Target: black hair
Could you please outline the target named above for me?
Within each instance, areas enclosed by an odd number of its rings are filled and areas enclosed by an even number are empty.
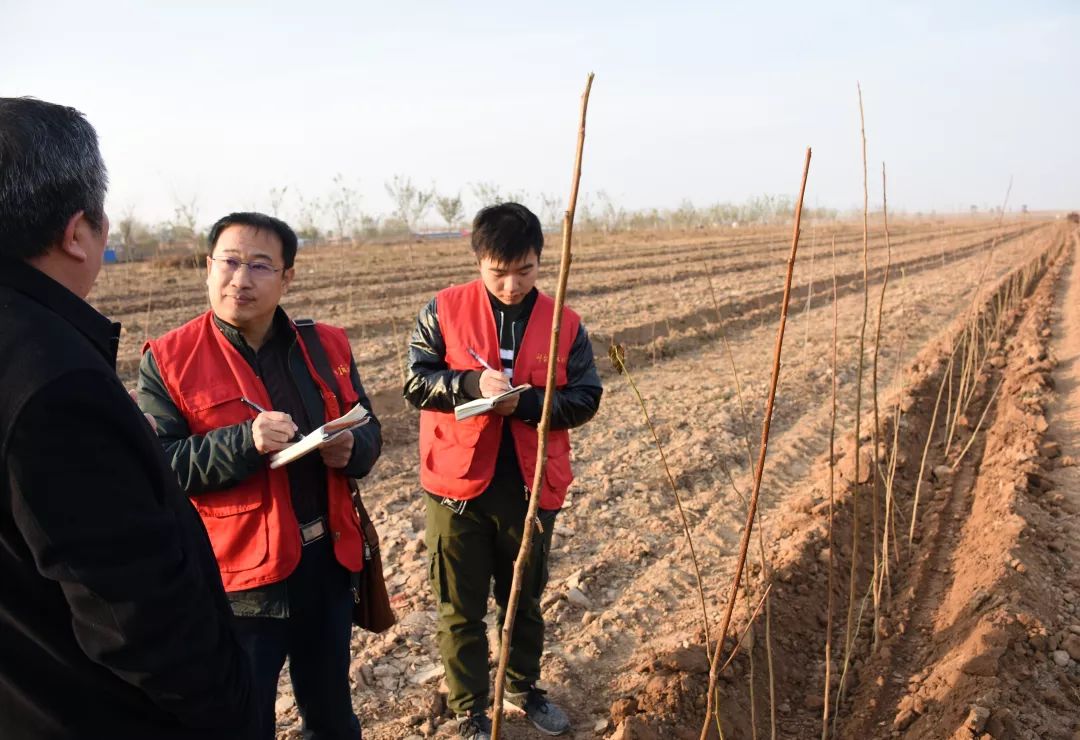
[[[527,257],[531,251],[535,251],[538,259],[542,251],[544,240],[540,221],[529,209],[519,203],[507,202],[480,209],[473,222],[471,241],[472,248],[478,260],[488,256],[498,264],[508,264],[519,261]]]
[[[84,115],[75,109],[27,97],[0,98],[0,255],[20,259],[40,256],[59,242],[70,219],[81,211],[92,226],[100,232],[105,222],[104,203],[108,179],[99,148],[97,134]]]
[[[292,228],[283,221],[274,217],[260,213],[252,212],[234,212],[220,219],[211,227],[208,238],[211,255],[221,234],[229,226],[240,225],[251,227],[258,231],[266,230],[275,234],[281,243],[283,261],[286,269],[293,267],[298,245],[298,239]]]

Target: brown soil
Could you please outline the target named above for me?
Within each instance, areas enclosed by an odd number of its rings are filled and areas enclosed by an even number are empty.
[[[1079,499],[1075,468],[1080,384],[1080,267],[1074,266],[1075,234],[1062,224],[995,225],[977,222],[953,226],[910,223],[893,229],[893,268],[882,330],[880,369],[882,439],[891,441],[894,400],[901,402],[895,548],[890,554],[890,583],[877,626],[867,601],[839,709],[837,737],[948,737],[964,726],[974,706],[980,730],[994,737],[1070,737],[1078,707],[1076,658],[1058,667],[1053,653],[1077,642],[1080,581],[1071,561]],[[558,523],[546,611],[549,627],[544,683],[575,721],[572,737],[697,737],[703,718],[707,670],[700,604],[674,501],[633,394],[603,358],[611,337],[629,347],[629,367],[646,400],[685,503],[705,576],[710,625],[715,629],[725,604],[749,486],[745,434],[756,454],[787,249],[784,229],[747,233],[586,236],[577,243],[570,298],[592,332],[607,391],[598,418],[575,434],[576,483]],[[763,489],[761,529],[774,582],[770,607],[778,737],[820,736],[827,594],[832,240],[835,236],[840,327],[837,491],[834,541],[833,676],[838,678],[844,645],[852,530],[851,495],[859,499],[861,533],[870,532],[870,485],[852,486],[855,360],[862,301],[861,226],[804,227]],[[387,447],[362,491],[382,533],[389,585],[402,622],[385,635],[354,634],[355,705],[369,738],[448,737],[423,549],[423,510],[415,463],[416,415],[401,406],[401,358],[416,312],[437,288],[472,278],[464,243],[308,250],[298,258],[298,279],[287,310],[347,326],[362,374],[384,424]],[[942,444],[934,444],[921,491],[915,542],[908,547],[912,495],[948,348],[974,298],[976,277],[986,267],[985,287],[999,286],[1011,272],[1066,247],[1018,310],[982,376],[953,450],[966,443],[996,385],[1002,384],[958,472],[945,474]],[[206,307],[199,274],[126,265],[105,271],[94,302],[126,323],[120,370],[131,379],[143,335],[177,325]],[[731,666],[720,675],[720,707],[726,738],[768,737],[770,722],[764,614],[757,616]],[[751,553],[749,593],[740,593],[734,628],[741,634],[762,590],[756,542]],[[285,674],[279,704],[279,736],[297,737],[297,717]],[[863,535],[856,545],[860,605],[874,556]],[[876,235],[871,242],[871,305],[882,278],[884,242]],[[729,340],[749,418],[744,421],[722,338]],[[520,716],[510,716],[504,738],[536,737]],[[876,653],[870,647],[871,627],[879,632]]]
[[[860,566],[856,610],[862,612],[835,732],[836,737],[1071,738],[1080,730],[1080,669],[1080,619],[1076,603],[1080,574],[1072,565],[1078,509],[1074,426],[1080,401],[1076,383],[1080,336],[1075,309],[1080,293],[1080,269],[1074,265],[1074,234],[1068,250],[1055,260],[1010,323],[1013,329],[990,357],[968,417],[978,420],[994,388],[1000,385],[971,450],[955,473],[942,463],[940,440],[932,446],[913,546],[907,547],[906,526],[900,526],[874,649],[871,643],[875,625],[867,596],[869,566]],[[820,737],[823,700],[828,548],[828,456],[804,483],[810,489],[764,526],[780,535],[771,557],[777,575],[771,604],[779,737]],[[613,707],[613,721],[626,717],[628,701],[635,714],[622,720],[622,737],[697,737],[702,717],[705,659],[699,647],[693,649],[701,670],[672,670],[673,661],[686,647],[669,647],[637,667],[641,675],[625,684],[623,701]],[[907,525],[921,451],[948,356],[946,340],[925,349],[910,368],[902,392],[896,517]],[[768,688],[759,619],[752,651],[744,649],[719,686],[725,737],[768,736]],[[862,544],[873,523],[865,513],[872,487],[851,485],[853,445],[849,436],[838,464],[841,482],[834,525],[837,575],[834,595],[833,700],[842,669],[853,494],[862,501]],[[1050,348],[1051,324],[1063,315],[1060,339]],[[856,547],[862,564],[873,559],[867,546]],[[756,676],[750,677],[749,652],[755,657]],[[1068,288],[1055,288],[1064,271]],[[1044,410],[1053,400],[1049,427]],[[862,470],[873,458],[868,447]],[[967,444],[963,431],[955,446]]]

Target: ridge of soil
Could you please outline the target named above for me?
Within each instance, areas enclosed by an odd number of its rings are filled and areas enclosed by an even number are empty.
[[[973,446],[955,473],[943,464],[941,440],[932,445],[924,479],[914,545],[909,550],[906,531],[920,458],[953,338],[962,330],[959,319],[943,339],[925,348],[909,367],[901,395],[882,404],[883,411],[901,403],[896,491],[900,523],[882,615],[875,626],[866,594],[871,551],[860,538],[859,628],[835,737],[1080,738],[1080,572],[1074,565],[1080,499],[1075,455],[1062,454],[1064,439],[1047,438],[1046,408],[1053,397],[1055,360],[1050,344],[1055,306],[1075,317],[1080,293],[1080,268],[1075,265],[1076,232],[1057,240],[1027,269],[1040,276],[1008,322],[1012,329],[990,354],[967,416],[973,426],[993,394],[994,399]],[[769,546],[775,581],[771,599],[778,737],[821,736],[828,551],[828,456],[823,454],[805,483],[806,492],[764,525],[778,538]],[[617,738],[699,737],[708,667],[699,630],[645,650],[611,709]],[[718,685],[724,737],[767,736],[769,730],[767,662],[759,616]],[[868,503],[871,486],[852,483],[854,446],[850,433],[838,446],[834,536],[837,569],[834,582],[832,702],[842,667],[853,495]],[[1056,402],[1067,417],[1061,434],[1075,443],[1080,327],[1074,328],[1071,396]],[[868,431],[861,441],[862,471],[869,469],[873,452]],[[1055,286],[1064,271],[1071,276],[1069,300]],[[729,632],[726,656],[745,627],[745,618]],[[885,414],[881,440],[891,440],[895,418]],[[983,306],[1002,298],[1011,282],[1007,277]],[[864,504],[859,522],[864,535],[872,526]],[[751,577],[750,601],[756,605],[760,589]],[[873,629],[879,645],[871,652]],[[969,431],[955,444],[966,444]]]

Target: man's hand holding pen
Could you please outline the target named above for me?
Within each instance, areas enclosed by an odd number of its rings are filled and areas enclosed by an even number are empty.
[[[511,389],[511,384],[506,374],[495,369],[470,347],[467,352],[485,368],[481,374],[479,384],[483,397],[488,398],[499,395]],[[518,405],[518,396],[516,395],[495,405],[491,410],[502,416],[508,416],[512,414]]]
[[[267,410],[246,398],[240,400],[258,413],[252,424],[252,435],[256,449],[262,454],[267,454],[279,451],[289,446],[297,433],[298,427],[287,413]]]
[[[266,411],[258,414],[252,424],[252,436],[257,450],[262,454],[267,454],[281,450],[289,446],[297,432],[298,428],[287,413],[275,411]]]
[[[504,373],[490,369],[485,369],[481,375],[480,380],[480,388],[484,397],[493,397],[510,390],[512,386]],[[519,398],[517,395],[495,404],[492,410],[499,415],[508,416],[512,414],[517,406]]]

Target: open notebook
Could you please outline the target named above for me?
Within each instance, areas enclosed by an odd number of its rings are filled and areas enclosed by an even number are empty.
[[[371,417],[367,410],[358,403],[348,412],[342,416],[324,424],[288,447],[270,455],[270,468],[275,469],[294,461],[323,446],[339,435],[369,422]]]
[[[521,393],[532,386],[524,384],[509,389],[503,393],[496,396],[477,399],[459,405],[455,407],[455,419],[459,421],[490,411],[499,402],[508,399]]]

